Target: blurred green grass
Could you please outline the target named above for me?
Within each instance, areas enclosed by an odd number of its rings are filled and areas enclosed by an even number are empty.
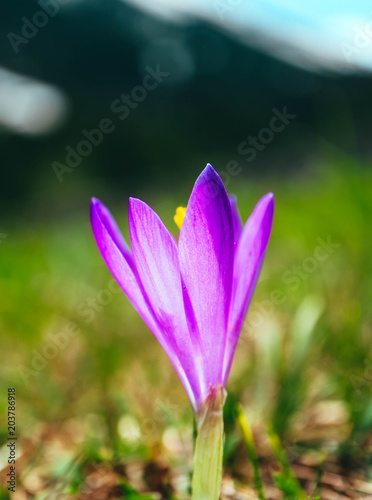
[[[336,452],[345,463],[370,460],[365,443],[372,430],[372,262],[372,171],[349,158],[334,157],[312,171],[289,177],[266,178],[249,182],[241,178],[233,178],[227,189],[238,196],[239,207],[245,221],[260,196],[269,190],[275,191],[276,207],[273,232],[262,274],[238,348],[227,389],[246,407],[253,426],[273,426],[282,439],[315,449]],[[123,294],[118,291],[96,248],[91,232],[88,211],[57,224],[50,220],[35,228],[20,224],[0,245],[0,318],[2,359],[0,385],[0,407],[5,408],[8,387],[16,386],[18,434],[32,439],[46,423],[55,428],[71,423],[71,450],[49,460],[50,473],[58,476],[64,455],[67,461],[79,450],[86,456],[96,460],[153,456],[173,429],[188,432],[192,422],[192,414],[184,391],[164,353]],[[171,231],[178,233],[172,219],[176,206],[185,203],[192,186],[185,186],[177,193],[144,193],[142,198],[155,209]],[[236,429],[229,419],[227,408],[226,463],[238,442]],[[127,237],[126,200],[121,207],[111,207],[109,199],[104,199]],[[316,250],[321,242],[333,241],[337,246],[318,254]],[[29,470],[38,462],[35,455],[25,470]],[[3,425],[1,434],[5,441],[6,429]]]

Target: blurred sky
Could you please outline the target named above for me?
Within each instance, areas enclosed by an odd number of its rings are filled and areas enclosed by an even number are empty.
[[[372,4],[366,0],[341,0],[337,2],[325,2],[321,0],[302,1],[290,0],[252,0],[248,1],[238,0],[185,0],[178,2],[170,0],[162,0],[155,2],[148,0],[131,0],[131,2],[161,16],[176,18],[186,14],[198,16],[210,20],[252,44],[252,38],[247,36],[247,29],[261,32],[261,37],[254,42],[273,51],[272,44],[266,43],[272,38],[281,43],[274,48],[277,54],[285,59],[302,66],[351,72],[357,69],[372,70]],[[299,57],[302,52],[306,59]]]

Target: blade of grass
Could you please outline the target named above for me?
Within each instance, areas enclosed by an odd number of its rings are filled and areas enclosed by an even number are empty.
[[[238,402],[235,406],[235,411],[237,420],[241,430],[248,454],[250,460],[252,465],[254,476],[254,483],[260,500],[265,500],[265,498],[260,470],[259,468],[258,457],[256,451],[254,442],[251,430],[248,420],[245,415],[242,407]]]
[[[306,493],[302,488],[294,473],[286,456],[286,454],[279,437],[271,426],[268,431],[270,443],[280,467],[281,473],[275,478],[278,485],[283,493],[292,495],[289,497],[298,500],[306,500],[308,497]]]

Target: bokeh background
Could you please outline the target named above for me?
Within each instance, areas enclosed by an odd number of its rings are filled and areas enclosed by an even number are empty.
[[[367,1],[329,3],[285,0],[253,1],[226,0],[166,2],[104,0],[16,0],[0,6],[0,257],[1,427],[0,468],[6,476],[6,400],[8,387],[17,387],[18,485],[14,498],[126,498],[154,492],[167,498],[187,496],[192,465],[192,413],[182,387],[163,352],[122,293],[118,291],[95,246],[89,223],[89,201],[95,195],[110,207],[126,237],[128,196],[136,196],[151,204],[176,236],[173,216],[176,206],[186,203],[196,177],[209,161],[219,172],[229,192],[236,194],[243,218],[247,218],[262,193],[273,191],[276,199],[274,227],[263,271],[238,347],[228,387],[224,496],[254,498],[250,467],[231,410],[233,400],[241,400],[253,427],[269,499],[281,497],[271,475],[278,467],[266,438],[268,425],[281,437],[289,462],[310,496],[322,493],[322,498],[371,498],[372,392],[371,304],[372,204],[371,138],[372,128],[372,9]],[[272,120],[280,115],[283,126],[276,130]]]

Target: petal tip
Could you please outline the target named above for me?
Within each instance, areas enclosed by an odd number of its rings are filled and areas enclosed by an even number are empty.
[[[268,192],[270,193],[267,193],[266,198],[268,202],[269,203],[274,204],[274,199],[275,201],[274,194],[272,192]]]
[[[262,197],[259,203],[262,207],[262,204],[268,208],[270,207],[273,211],[274,207],[274,200],[275,202],[274,194],[271,192],[269,192]]]
[[[135,205],[137,201],[139,201],[138,199],[133,197],[129,197],[128,202],[129,209],[134,205]]]
[[[208,191],[208,196],[214,198],[221,191],[226,191],[222,181],[219,175],[215,169],[214,169],[210,163],[208,163],[197,179],[194,187],[204,185],[209,186]]]
[[[209,175],[215,177],[215,176],[219,177],[218,173],[217,172],[212,165],[208,162],[206,166],[201,174],[202,175],[204,174]]]
[[[105,214],[108,210],[104,204],[103,205],[102,201],[97,198],[93,197],[91,200],[90,208],[91,210],[91,217],[97,217],[101,219]]]
[[[136,202],[144,203],[143,201],[137,198],[133,197],[129,197],[129,203],[138,203]]]
[[[90,206],[91,217],[95,216],[99,210],[102,206],[102,202],[98,199],[92,196]]]
[[[271,192],[270,192],[266,195],[267,197],[268,204],[270,204],[274,209],[274,205],[275,199],[274,194]]]
[[[274,195],[272,192],[268,192],[263,198],[264,203],[266,212],[268,215],[272,223],[273,218],[274,214]]]
[[[139,207],[146,205],[146,203],[139,199],[134,197],[129,197],[128,210],[129,213],[133,213],[131,212]]]

